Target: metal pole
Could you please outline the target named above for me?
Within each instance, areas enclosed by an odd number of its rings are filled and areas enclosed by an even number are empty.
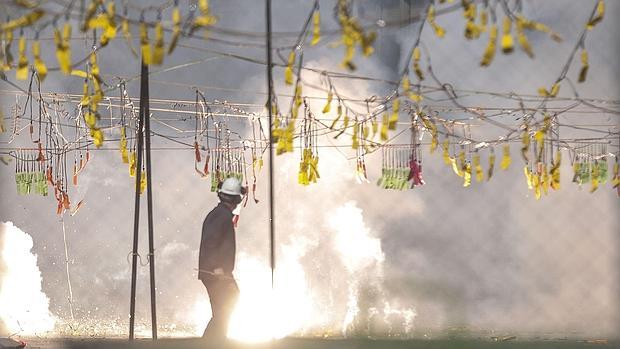
[[[129,340],[134,340],[135,315],[136,281],[137,273],[137,263],[139,227],[140,207],[140,186],[142,173],[143,133],[143,129],[145,117],[144,108],[144,81],[141,81],[139,116],[137,142],[137,152],[135,196],[134,221],[134,232],[133,239],[132,262],[131,286],[130,305],[130,317]]]
[[[156,296],[155,273],[154,242],[153,223],[152,194],[152,181],[151,158],[150,125],[149,91],[148,72],[148,66],[142,63],[142,71],[141,75],[142,85],[144,89],[144,121],[145,127],[144,134],[146,150],[145,152],[146,160],[147,199],[148,227],[149,249],[150,283],[151,308],[152,328],[152,339],[157,340]]]
[[[274,205],[274,187],[273,164],[274,160],[273,139],[272,126],[273,128],[272,101],[273,86],[272,73],[272,63],[271,36],[272,32],[271,25],[271,0],[266,0],[266,16],[267,34],[266,38],[267,54],[267,74],[268,96],[267,106],[269,119],[269,211],[270,233],[270,256],[271,276],[272,290],[274,286],[275,254],[275,228]]]

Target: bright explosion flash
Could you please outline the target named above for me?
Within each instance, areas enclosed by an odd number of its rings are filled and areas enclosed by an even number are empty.
[[[309,275],[301,261],[312,244],[297,241],[281,246],[273,290],[271,283],[271,270],[264,261],[247,254],[239,254],[235,274],[240,290],[240,297],[232,316],[227,337],[244,342],[261,342],[284,337],[291,334],[302,335],[319,330],[347,335],[350,330],[368,323],[374,318],[379,319],[386,328],[391,328],[394,322],[409,332],[416,312],[411,308],[399,309],[382,298],[372,305],[360,304],[360,291],[369,276],[379,283],[375,286],[380,288],[384,256],[379,239],[371,236],[371,230],[364,225],[362,210],[356,207],[355,202],[348,202],[335,210],[333,214],[325,217],[328,229],[330,247],[320,246],[332,259],[322,261],[329,267],[339,265],[342,271],[329,281],[320,274],[318,278],[338,285],[320,284],[328,290],[328,295],[322,294],[314,287],[309,287]],[[197,335],[201,335],[210,317],[207,296],[195,303],[194,320]],[[370,318],[361,319],[362,315]]]
[[[298,262],[289,258],[283,258],[282,263],[276,270],[273,291],[271,285],[271,269],[259,261],[250,257],[246,257],[241,260],[238,270],[239,285],[241,290],[248,290],[245,292],[241,291],[240,299],[232,316],[228,336],[234,339],[249,342],[256,342],[282,338],[287,335],[302,329],[308,320],[313,318],[312,309],[313,303],[306,284],[304,270]]]
[[[303,268],[297,261],[284,257],[276,272],[275,286],[272,290],[271,279],[271,269],[265,263],[245,254],[241,254],[235,273],[241,290],[239,299],[232,315],[228,333],[229,338],[245,342],[260,342],[282,338],[303,328],[313,316],[312,300],[307,288]],[[208,300],[204,299],[197,302],[194,308],[194,323],[196,327],[196,334],[200,334],[210,319]]]

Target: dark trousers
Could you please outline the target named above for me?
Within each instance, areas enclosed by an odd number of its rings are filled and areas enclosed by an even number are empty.
[[[231,314],[237,301],[239,294],[239,290],[236,282],[232,276],[214,276],[205,277],[202,281],[206,288],[209,296],[212,312],[212,316],[202,336],[212,339],[225,339]]]

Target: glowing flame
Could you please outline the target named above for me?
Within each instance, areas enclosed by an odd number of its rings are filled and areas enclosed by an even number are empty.
[[[31,253],[33,242],[32,237],[15,226],[10,222],[0,224],[0,327],[4,324],[9,334],[33,335],[52,330],[56,321],[49,311],[49,300],[41,289],[41,274],[37,265],[37,256]]]

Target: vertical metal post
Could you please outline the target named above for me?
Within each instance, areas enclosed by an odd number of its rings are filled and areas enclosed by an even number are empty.
[[[130,309],[129,340],[134,340],[135,316],[136,281],[137,275],[137,261],[139,234],[140,202],[140,187],[142,172],[143,138],[143,131],[145,116],[143,99],[144,101],[144,81],[141,81],[139,113],[139,119],[137,129],[137,154],[135,192],[134,225],[132,259],[131,288],[130,301]]]
[[[267,34],[266,38],[267,54],[267,74],[268,96],[267,106],[269,119],[269,211],[270,233],[270,256],[271,276],[272,290],[274,286],[275,254],[275,228],[274,205],[274,180],[273,171],[274,165],[273,134],[272,129],[273,125],[272,104],[273,85],[272,74],[272,51],[271,47],[272,41],[271,36],[272,32],[271,25],[271,0],[266,0],[266,27]]]
[[[145,130],[144,128],[146,166],[147,194],[148,233],[149,243],[149,254],[150,280],[151,315],[152,321],[152,339],[156,341],[157,337],[156,300],[155,269],[153,225],[152,192],[151,148],[150,135],[150,118],[149,97],[148,66],[142,63],[142,68],[141,77],[144,99],[140,104],[144,103],[144,120]]]

